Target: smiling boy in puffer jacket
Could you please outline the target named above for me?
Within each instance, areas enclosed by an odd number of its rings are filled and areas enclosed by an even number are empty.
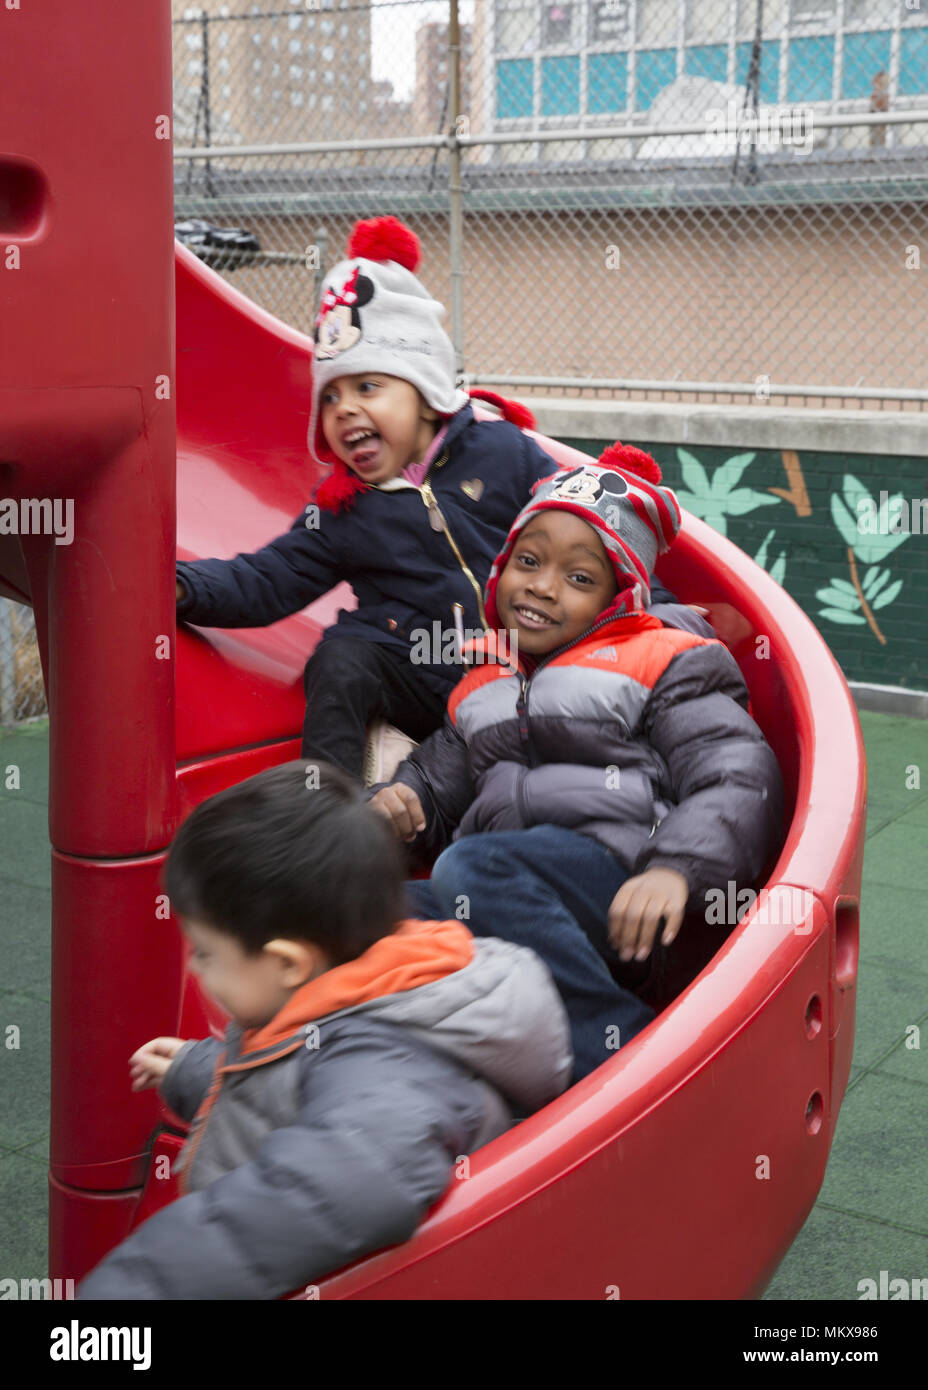
[[[154,1038],[129,1059],[134,1090],[157,1084],[168,1106],[193,1129],[178,1163],[185,1195],[149,1218],[80,1284],[79,1299],[269,1299],[303,1286],[367,1253],[408,1238],[449,1185],[457,1160],[507,1130],[516,1110],[524,1115],[554,1099],[567,1084],[572,1063],[566,1017],[549,973],[533,953],[500,940],[476,940],[460,921],[402,921],[404,858],[393,833],[365,803],[347,773],[321,763],[311,777],[302,760],[263,772],[203,802],[181,827],[168,859],[164,884],[193,948],[191,963],[206,989],[233,1017],[225,1041]]]
[[[372,790],[372,803],[408,839],[439,855],[430,882],[406,885],[416,912],[461,916],[477,935],[495,935],[533,947],[550,968],[570,1016],[577,1081],[647,1026],[654,1011],[614,980],[609,965],[648,958],[662,925],[661,947],[673,942],[687,909],[704,911],[708,889],[754,885],[781,835],[782,782],[775,756],[747,711],[748,693],[738,666],[721,642],[663,626],[647,609],[649,573],[680,530],[680,509],[653,459],[632,447],[616,446],[593,464],[542,481],[517,518],[489,576],[485,608],[495,635],[471,652],[476,662],[450,697],[444,726],[398,767],[393,784]]]

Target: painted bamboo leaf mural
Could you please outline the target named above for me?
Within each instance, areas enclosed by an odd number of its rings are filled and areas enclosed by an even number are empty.
[[[785,579],[787,552],[784,548],[769,568],[768,572],[773,579],[782,586]],[[761,545],[754,558],[756,563],[762,568],[768,570],[768,547],[775,535],[775,529],[771,529],[767,533]]]
[[[908,533],[894,526],[905,504],[902,493],[891,496],[882,492],[879,506],[863,483],[851,474],[845,474],[840,495],[834,492],[831,498],[832,518],[847,547],[850,581],[833,576],[827,586],[816,591],[816,598],[826,606],[819,610],[820,617],[842,625],[869,625],[881,645],[887,642],[873,614],[894,601],[903,586],[901,578],[890,583],[891,572],[878,564],[908,539]],[[858,560],[869,566],[861,578],[858,569]]]
[[[755,451],[733,456],[717,467],[710,480],[703,465],[688,451],[678,447],[677,453],[681,468],[681,474],[686,487],[678,490],[677,495],[681,505],[721,533],[727,536],[727,519],[745,514],[760,506],[777,504],[781,498],[755,489],[738,487],[743,472],[756,456]]]

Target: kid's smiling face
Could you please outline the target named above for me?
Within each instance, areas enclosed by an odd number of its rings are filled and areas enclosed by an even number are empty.
[[[497,584],[496,605],[501,628],[517,630],[519,649],[532,657],[546,654],[577,639],[612,601],[618,592],[614,569],[594,528],[566,510],[545,509],[522,529]]]
[[[324,436],[333,453],[365,483],[382,483],[398,476],[407,465],[421,461],[437,431],[438,413],[428,406],[416,388],[404,379],[379,373],[363,373],[335,378],[323,389],[320,400],[321,423]]]

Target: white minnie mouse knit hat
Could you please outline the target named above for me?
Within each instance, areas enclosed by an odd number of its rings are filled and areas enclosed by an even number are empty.
[[[429,294],[414,273],[421,260],[421,245],[413,232],[395,218],[389,216],[356,223],[347,245],[347,258],[327,274],[313,334],[315,344],[312,387],[312,407],[308,435],[309,450],[319,462],[334,465],[334,472],[317,492],[317,501],[328,508],[350,500],[365,485],[331,451],[322,433],[320,402],[323,391],[334,378],[371,371],[402,378],[417,388],[429,406],[443,416],[455,415],[468,401],[468,393],[456,387],[454,349],[441,324],[445,308]]]

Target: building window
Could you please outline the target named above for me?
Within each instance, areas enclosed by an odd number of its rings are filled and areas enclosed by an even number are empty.
[[[763,40],[761,46],[759,93],[760,102],[766,104],[776,104],[779,99],[779,83],[780,43],[774,40]],[[753,45],[749,42],[742,42],[736,46],[736,70],[735,79],[738,86],[743,88],[748,76]]]
[[[302,52],[302,44],[300,40],[291,40],[289,44],[289,52],[292,54],[298,54]]]
[[[811,37],[791,39],[788,48],[787,102],[829,101],[832,95],[835,46],[834,35],[823,35]]]
[[[322,96],[321,105],[322,110],[326,112],[331,112],[334,108],[334,96],[330,94],[327,94]]]
[[[684,33],[686,43],[697,45],[727,41],[729,25],[728,5],[726,0],[687,0]]]
[[[903,31],[900,38],[899,95],[916,95],[928,92],[928,30],[922,28]]]
[[[684,70],[687,75],[707,78],[719,82],[725,82],[727,77],[728,51],[726,44],[702,45],[690,47],[685,50],[685,59]]]
[[[879,73],[889,74],[892,31],[867,33],[851,33],[845,34],[841,96],[847,98],[869,98],[873,92],[874,80]]]
[[[836,0],[790,0],[790,24],[821,24],[834,20],[836,9]]]
[[[542,0],[542,31],[541,40],[543,48],[562,46],[571,43],[574,11],[580,7],[573,3],[553,3],[549,0]]]
[[[579,110],[580,58],[576,56],[566,57],[546,57],[541,60],[541,112],[543,116],[558,116],[576,114]]]
[[[662,89],[672,83],[676,79],[677,54],[675,49],[639,50],[637,55],[636,104],[638,110],[647,110]]]
[[[503,53],[515,53],[533,50],[535,46],[535,33],[534,8],[532,4],[521,3],[497,8],[496,23],[496,50]]]
[[[321,51],[321,56],[324,62],[330,62],[334,60],[335,55],[335,51],[334,47],[330,45],[325,45]]]
[[[591,45],[615,44],[624,46],[628,42],[630,35],[630,0],[589,0],[588,13],[588,38]]]
[[[628,62],[627,53],[593,53],[588,56],[588,109],[590,114],[601,114],[624,111],[627,106],[627,80]]]
[[[496,102],[496,114],[498,119],[529,117],[533,114],[533,61],[529,59],[499,61],[496,66],[497,85]]]
[[[901,0],[846,0],[844,13],[846,26],[861,25],[872,31],[879,26],[892,26],[895,12]]]
[[[678,0],[638,0],[637,15],[637,43],[644,46],[666,46],[670,44],[676,46],[678,39]]]
[[[291,79],[296,80],[302,79],[305,70],[300,66],[291,64],[289,68],[289,75]]]
[[[292,91],[290,94],[290,105],[293,107],[302,107],[304,104],[304,93],[297,91]]]
[[[756,32],[757,10],[757,0],[737,0],[736,13],[736,38],[753,38]],[[787,12],[788,0],[765,0],[763,14],[763,31],[768,35],[781,32],[787,24]],[[693,4],[699,0],[691,0]]]

